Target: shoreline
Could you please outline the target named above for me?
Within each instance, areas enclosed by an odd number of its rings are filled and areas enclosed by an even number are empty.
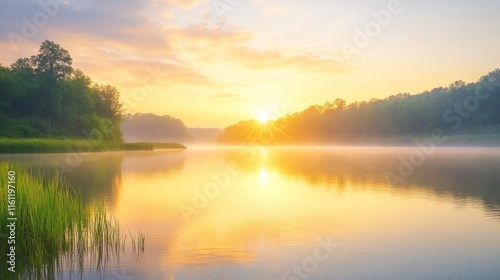
[[[375,139],[358,139],[350,141],[338,141],[311,143],[276,143],[264,145],[260,143],[251,143],[245,142],[247,146],[287,147],[414,147],[424,143],[432,142],[435,147],[500,147],[500,133],[489,133],[487,134],[466,134],[444,135],[441,141],[436,141],[430,136],[409,136],[387,137],[383,137]],[[235,143],[221,143],[219,144],[210,146],[217,147],[235,147],[242,146]]]
[[[149,151],[163,149],[187,149],[187,146],[177,143],[136,142],[132,143],[100,141],[84,139],[68,139],[46,138],[0,138],[0,154],[24,154],[28,153],[32,154],[53,153],[91,153],[98,152],[121,151]]]
[[[0,138],[0,154],[41,154],[46,153],[50,154],[63,153],[89,153],[118,151],[142,151],[165,150],[184,150],[189,148],[187,146],[177,143],[137,142],[130,143],[102,141],[83,139],[36,138]],[[430,139],[430,137],[420,136],[402,136],[400,137],[393,137],[374,139],[363,141],[319,143],[289,143],[262,145],[249,143],[245,146],[287,147],[291,148],[296,147],[308,148],[321,147],[352,147],[378,147],[383,148],[398,147],[402,148],[407,147],[415,147],[426,140]],[[448,135],[443,143],[434,143],[436,147],[464,148],[485,147],[491,148],[500,147],[500,133],[493,133],[491,134],[474,134]],[[225,144],[221,143],[206,146],[202,145],[194,145],[189,147],[194,149],[201,148],[222,148],[239,147],[242,145]]]

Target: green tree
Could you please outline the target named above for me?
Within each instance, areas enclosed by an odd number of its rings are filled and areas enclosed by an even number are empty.
[[[119,102],[119,92],[114,86],[99,86],[94,84],[91,79],[80,70],[72,70],[72,59],[69,52],[54,42],[46,40],[42,43],[38,54],[27,58],[21,58],[8,67],[0,66],[0,136],[19,137],[65,136],[82,137],[88,137],[93,130],[98,130],[102,135],[104,140],[121,141],[122,106]]]
[[[68,51],[52,41],[46,40],[40,46],[38,55],[32,56],[31,61],[34,66],[34,70],[35,76],[42,86],[42,92],[45,98],[46,96],[45,115],[48,119],[49,129],[50,131],[52,127],[52,121],[58,111],[60,111],[61,101],[61,90],[60,92],[61,81],[69,77],[73,70],[72,67],[72,59]]]
[[[91,78],[84,74],[81,70],[78,69],[74,71],[69,79],[64,80],[62,95],[61,118],[60,122],[62,127],[67,131],[74,135],[78,135],[82,133],[82,131],[90,131],[95,124],[92,123],[92,115],[95,109],[94,101],[92,95],[92,82]]]
[[[99,122],[102,129],[101,130],[109,132],[104,135],[107,140],[121,140],[121,135],[120,126],[123,119],[123,109],[122,105],[119,101],[119,97],[120,93],[114,86],[108,85],[94,85],[93,90],[94,94],[95,110],[96,115],[100,118]],[[110,132],[109,126],[113,128]]]
[[[2,112],[10,118],[12,114],[12,98],[15,94],[12,89],[12,77],[10,69],[0,65],[0,112]]]
[[[13,88],[11,94],[12,95],[16,95],[19,99],[13,105],[15,113],[21,116],[27,117],[35,113],[38,108],[42,98],[39,95],[39,84],[36,79],[32,61],[28,58],[20,58],[10,66],[12,77]]]

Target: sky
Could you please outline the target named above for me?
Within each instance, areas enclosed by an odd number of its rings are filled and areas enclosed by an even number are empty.
[[[465,0],[353,0],[349,1],[331,0],[123,0],[0,0],[0,64],[7,66],[19,58],[36,54],[42,41],[46,39],[54,41],[70,52],[74,67],[82,70],[98,83],[114,85],[120,90],[122,102],[128,113],[151,113],[181,118],[188,127],[225,127],[241,120],[261,118],[275,118],[339,98],[345,99],[348,103],[385,97],[402,92],[414,94],[460,80],[472,82],[500,66],[500,38],[498,34],[500,1],[490,0],[475,1]]]

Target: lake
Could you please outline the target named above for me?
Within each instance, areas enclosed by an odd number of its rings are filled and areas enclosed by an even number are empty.
[[[103,200],[107,209],[119,220],[122,228],[135,232],[139,226],[147,235],[144,253],[139,256],[125,253],[103,270],[97,270],[88,263],[81,271],[63,269],[62,276],[66,279],[163,279],[167,280],[212,279],[262,280],[301,279],[321,280],[344,279],[396,280],[427,279],[431,280],[500,279],[500,148],[439,148],[425,153],[413,148],[335,147],[281,147],[209,148],[193,147],[183,151],[116,152],[87,154],[0,155],[1,161],[15,161],[29,167],[43,168],[49,177],[54,166],[63,168],[71,185],[80,192],[87,203]]]

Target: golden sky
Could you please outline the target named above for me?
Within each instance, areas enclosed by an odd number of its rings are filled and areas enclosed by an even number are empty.
[[[190,127],[224,127],[245,119],[256,118],[263,114],[278,116],[302,110],[313,104],[320,104],[339,98],[352,102],[386,97],[401,92],[417,93],[460,80],[471,82],[500,66],[498,29],[500,2],[491,0],[477,2],[461,0],[456,1],[366,0],[345,1],[251,0],[74,0],[4,1],[0,13],[0,64],[9,65],[18,58],[35,54],[44,39],[52,40],[68,50],[74,59],[74,67],[83,70],[97,82],[118,86],[122,95],[122,101],[131,113],[152,113],[180,118]]]

